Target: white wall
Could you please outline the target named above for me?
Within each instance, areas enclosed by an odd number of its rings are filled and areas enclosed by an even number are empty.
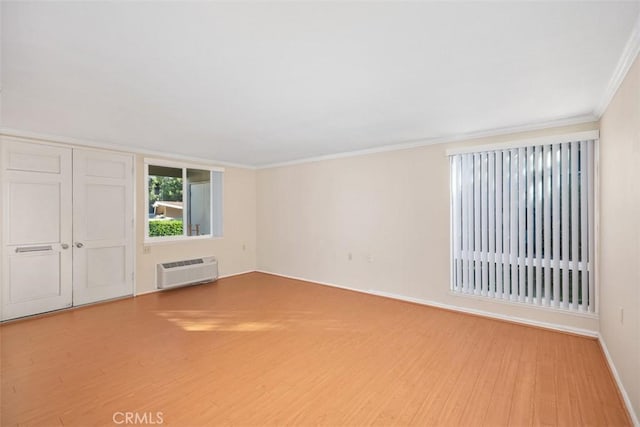
[[[144,198],[144,156],[137,154],[136,163],[137,167],[136,188],[137,193],[136,210],[137,224],[136,247],[136,293],[140,294],[155,290],[155,270],[158,263],[211,255],[218,257],[220,275],[225,276],[255,270],[256,262],[256,191],[255,170],[226,167],[223,175],[223,230],[224,234],[222,238],[177,242],[167,242],[148,244],[149,253],[144,253],[145,216],[147,211]]]
[[[258,269],[270,272],[367,291],[381,292],[474,310],[488,311],[501,316],[508,316],[597,332],[599,323],[595,317],[583,317],[542,309],[495,302],[454,295],[449,292],[449,162],[444,151],[449,148],[595,129],[597,122],[582,125],[446,144],[300,164],[259,170],[257,174]]]
[[[601,175],[600,184],[601,197],[600,244],[600,328],[601,334],[634,408],[636,417],[640,419],[640,59],[637,58],[601,120],[601,137],[600,160]],[[624,313],[621,319],[621,309]]]

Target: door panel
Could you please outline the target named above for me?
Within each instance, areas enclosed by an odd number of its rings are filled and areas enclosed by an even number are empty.
[[[69,247],[72,235],[72,170],[71,165],[72,153],[71,149],[6,140],[2,139],[3,234],[2,281],[2,298],[0,318],[6,320],[72,306],[72,252]]]
[[[110,286],[115,283],[122,283],[127,281],[126,260],[126,246],[115,246],[109,247],[89,248],[86,250],[87,254],[87,277],[92,279],[87,281],[87,287],[105,287]]]
[[[106,158],[88,157],[86,160],[86,176],[95,177],[116,178],[125,179],[129,178],[128,174],[131,170],[126,168],[127,163],[119,160],[113,160]]]
[[[9,300],[13,303],[20,303],[53,297],[60,295],[60,280],[51,280],[51,277],[59,277],[61,270],[59,251],[48,250],[48,251],[9,256],[8,275],[11,284]]]
[[[8,142],[12,148],[6,151],[4,158],[6,159],[5,170],[44,173],[61,174],[63,168],[70,165],[65,158],[61,157],[60,150],[70,153],[70,149],[47,146],[35,144]]]
[[[84,188],[85,195],[87,204],[90,208],[92,213],[86,217],[87,225],[84,240],[125,239],[127,228],[132,228],[123,219],[113,218],[123,215],[127,206],[127,191],[126,187],[120,184],[113,185],[109,184],[107,185],[88,182]]]
[[[8,231],[8,245],[17,245],[32,244],[44,242],[55,242],[60,240],[60,218],[61,208],[60,204],[62,189],[59,182],[51,182],[46,179],[42,181],[16,178],[21,182],[14,181],[7,184],[8,190],[7,210],[8,220],[11,225]]]
[[[131,156],[88,150],[74,150],[74,248],[74,274],[73,278],[74,306],[128,295],[133,294],[133,235],[132,166],[133,160]]]

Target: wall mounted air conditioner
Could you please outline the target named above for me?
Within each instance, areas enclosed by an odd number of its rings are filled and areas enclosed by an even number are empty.
[[[213,256],[172,262],[161,263],[157,265],[157,288],[162,289],[167,289],[182,286],[213,281],[218,278],[218,266],[217,259]]]

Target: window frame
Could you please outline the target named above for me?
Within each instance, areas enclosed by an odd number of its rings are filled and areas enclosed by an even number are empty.
[[[195,164],[187,162],[153,158],[144,158],[144,206],[145,212],[144,245],[201,240],[218,239],[223,238],[223,206],[224,168],[209,165]],[[149,202],[149,166],[157,166],[173,168],[182,170],[183,217],[183,234],[171,236],[149,236],[149,214],[148,210]],[[187,187],[188,184],[187,175],[187,169],[196,169],[209,171],[210,177],[210,233],[205,235],[188,235],[186,226],[188,214],[188,204],[185,195],[188,194]],[[214,181],[214,177],[216,172],[220,174],[218,186]],[[219,222],[218,230],[216,233],[216,223]],[[216,192],[216,187],[220,186],[217,193]],[[220,218],[216,219],[216,212]]]

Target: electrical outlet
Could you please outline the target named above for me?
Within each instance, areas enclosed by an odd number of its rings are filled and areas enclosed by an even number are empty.
[[[151,247],[149,246],[143,246],[143,253],[146,254],[150,254],[151,252]]]
[[[373,263],[374,259],[373,255],[369,255],[367,256],[367,260],[369,263]]]

